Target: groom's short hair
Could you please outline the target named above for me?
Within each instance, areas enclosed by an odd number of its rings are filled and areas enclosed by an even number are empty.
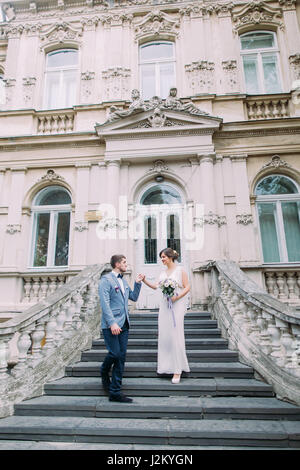
[[[113,255],[111,258],[110,263],[113,269],[114,268],[115,268],[116,263],[118,263],[122,261],[124,259],[126,259],[126,256],[118,254],[117,255]]]

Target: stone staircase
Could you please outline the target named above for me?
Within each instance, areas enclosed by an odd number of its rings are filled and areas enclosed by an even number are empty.
[[[169,376],[158,376],[156,372],[157,338],[157,312],[131,313],[131,326],[123,384],[123,392],[134,399],[132,404],[110,403],[102,388],[99,369],[106,350],[102,339],[94,340],[92,348],[82,353],[81,361],[66,367],[66,377],[46,384],[43,396],[24,401],[16,405],[14,416],[0,419],[0,448],[19,448],[44,449],[48,448],[159,449],[209,449],[213,448],[240,449],[270,448],[285,449],[300,448],[300,407],[275,399],[271,386],[254,378],[253,368],[239,362],[238,353],[228,349],[227,341],[222,338],[216,321],[212,320],[208,312],[189,311],[185,318],[186,347],[191,373],[184,375],[179,385],[173,385]]]

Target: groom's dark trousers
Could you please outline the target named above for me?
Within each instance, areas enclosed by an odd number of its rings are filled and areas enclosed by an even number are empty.
[[[129,326],[127,318],[122,328],[121,333],[117,335],[113,335],[110,328],[102,329],[103,336],[108,353],[105,358],[101,367],[101,374],[108,374],[112,366],[112,372],[111,383],[109,389],[110,396],[120,395],[121,391],[122,381],[126,356],[127,347],[129,331]]]

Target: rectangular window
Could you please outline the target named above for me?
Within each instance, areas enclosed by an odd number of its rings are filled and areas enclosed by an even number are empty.
[[[36,217],[36,234],[35,245],[34,262],[34,266],[39,267],[47,265],[48,247],[49,236],[50,220],[50,213],[39,213]]]
[[[68,265],[69,242],[70,220],[70,212],[62,212],[58,214],[56,237],[55,260],[55,266],[64,266]]]
[[[300,202],[282,202],[281,204],[284,227],[288,257],[288,262],[293,262],[300,261],[300,206]]]
[[[267,54],[262,56],[263,70],[264,75],[265,93],[279,93],[281,90],[279,76],[277,63],[277,59],[276,55],[271,55]]]
[[[157,235],[156,218],[150,216],[145,218],[144,223],[144,250],[145,264],[155,264],[157,261]]]
[[[255,94],[259,93],[260,89],[259,88],[259,79],[258,70],[257,55],[248,55],[243,57],[244,71],[246,86],[247,93],[251,94]]]
[[[258,203],[258,209],[259,219],[263,254],[264,262],[280,262],[280,255],[278,243],[278,239],[276,225],[276,203]]]

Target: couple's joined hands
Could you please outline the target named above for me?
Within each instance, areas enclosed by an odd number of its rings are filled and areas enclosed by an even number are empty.
[[[139,283],[143,281],[144,281],[144,280],[146,276],[143,274],[140,273],[137,275],[136,282],[140,282]]]

